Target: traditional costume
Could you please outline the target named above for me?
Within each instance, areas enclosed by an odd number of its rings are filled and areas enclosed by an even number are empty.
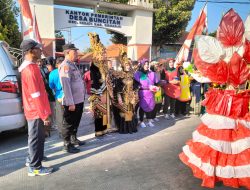
[[[246,64],[250,62],[249,38],[244,38],[244,25],[238,14],[231,9],[223,17],[217,32],[217,39],[209,36],[199,36],[196,41],[196,47],[194,50],[194,55],[195,65],[201,73],[212,81],[218,83],[220,88],[210,88],[206,94],[203,103],[207,110],[207,113],[201,117],[202,122],[193,133],[193,139],[187,142],[187,145],[183,147],[183,151],[180,155],[180,159],[193,170],[194,176],[202,179],[202,186],[213,188],[218,181],[222,181],[225,186],[230,186],[236,188],[243,186],[250,190],[250,116],[249,111],[250,91],[245,88],[245,85],[249,79],[249,69]]]
[[[93,61],[90,67],[90,77],[92,81],[91,88],[91,95],[89,98],[91,108],[94,114],[95,130],[95,136],[101,136],[105,134],[106,134],[107,124],[108,124],[107,109],[107,95],[106,84],[107,66],[105,58],[105,49],[103,45],[100,41],[99,36],[96,34],[89,33],[90,40],[91,44],[91,48],[93,49]]]
[[[123,49],[120,54],[120,60],[122,68],[122,71],[110,70],[107,79],[107,85],[110,96],[111,97],[114,111],[114,116],[115,122],[119,132],[123,134],[137,132],[137,123],[138,123],[135,111],[135,107],[138,101],[138,89],[135,82],[133,78],[135,72],[132,68],[132,66],[127,57],[126,53]]]

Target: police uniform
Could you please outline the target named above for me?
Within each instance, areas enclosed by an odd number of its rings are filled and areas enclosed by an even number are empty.
[[[75,64],[66,59],[61,63],[61,64],[59,68],[60,82],[61,81],[63,92],[64,94],[62,99],[62,103],[64,110],[63,117],[62,136],[64,140],[64,146],[80,145],[84,144],[76,138],[77,130],[79,126],[82,115],[84,103],[84,100],[85,90],[81,75],[79,70]],[[75,105],[75,111],[69,111],[69,106],[72,106],[70,105]],[[67,44],[65,48],[66,49],[74,49],[69,45],[74,45],[72,44]],[[68,151],[67,147],[66,148]]]

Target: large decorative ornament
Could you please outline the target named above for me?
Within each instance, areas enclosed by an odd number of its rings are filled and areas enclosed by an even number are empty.
[[[249,76],[249,69],[247,65],[250,59],[250,48],[249,41],[243,37],[244,33],[244,25],[241,19],[237,13],[230,9],[223,17],[218,30],[217,35],[218,39],[208,36],[200,36],[196,37],[196,47],[193,52],[196,67],[201,71],[202,75],[206,76],[212,81],[221,84],[226,84],[231,85],[235,88],[237,88],[248,80]]]
[[[247,34],[244,35],[244,26],[240,16],[231,9],[223,17],[217,33],[217,39],[206,36],[199,36],[196,40],[196,46],[193,54],[196,67],[201,72],[203,76],[207,77],[213,82],[218,83],[221,88],[214,86],[206,92],[204,101],[202,101],[202,105],[206,107],[206,114],[201,117],[201,123],[193,133],[192,140],[189,140],[183,148],[183,152],[179,155],[181,160],[192,169],[194,176],[202,179],[202,186],[212,188],[214,188],[216,183],[220,181],[226,186],[237,188],[243,186],[250,190],[250,134],[250,91],[246,85],[249,78],[249,70],[247,62],[250,60],[250,51],[249,40],[246,39]]]

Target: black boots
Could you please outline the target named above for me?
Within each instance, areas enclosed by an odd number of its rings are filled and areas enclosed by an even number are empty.
[[[72,144],[68,142],[64,142],[64,144],[63,151],[69,153],[74,153],[72,154],[80,152],[80,149],[74,147],[74,145],[72,145]]]
[[[69,153],[76,153],[80,152],[80,149],[79,149],[74,146],[81,146],[85,144],[85,142],[83,141],[78,140],[76,137],[76,135],[71,135],[70,137],[70,141],[66,140],[64,140],[64,144],[63,151]]]
[[[81,146],[85,144],[85,142],[83,141],[78,140],[76,136],[77,135],[71,135],[71,143],[72,145]]]

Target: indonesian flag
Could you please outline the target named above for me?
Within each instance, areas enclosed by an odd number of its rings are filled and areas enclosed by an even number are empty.
[[[33,25],[33,34],[34,38],[33,39],[39,43],[42,44],[42,43],[39,31],[36,18],[35,10],[34,10]]]
[[[19,0],[20,8],[21,8],[22,18],[22,25],[23,39],[32,39],[38,42],[39,43],[41,43],[41,39],[38,28],[36,20],[35,11],[33,17],[32,15],[28,0]]]
[[[199,17],[198,18],[194,24],[185,41],[178,53],[175,62],[175,66],[182,61],[187,61],[188,59],[190,48],[193,40],[196,34],[197,35],[201,35],[204,29],[207,25],[207,4],[202,10]]]

